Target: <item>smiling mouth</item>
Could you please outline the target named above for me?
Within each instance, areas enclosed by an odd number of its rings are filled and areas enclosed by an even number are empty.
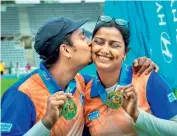
[[[99,55],[96,56],[101,60],[108,61],[108,60],[112,60],[112,58],[110,57]]]

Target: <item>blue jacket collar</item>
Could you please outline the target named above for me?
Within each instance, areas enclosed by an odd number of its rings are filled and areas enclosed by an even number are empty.
[[[104,92],[103,90],[105,89],[105,88],[102,82],[101,81],[100,77],[99,76],[98,72],[96,72],[96,77],[94,78],[93,79],[91,90],[91,97],[95,97],[99,96],[99,92],[105,93]],[[98,90],[99,88],[100,90],[101,91]]]

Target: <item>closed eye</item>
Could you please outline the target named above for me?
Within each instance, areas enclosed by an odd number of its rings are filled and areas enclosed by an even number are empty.
[[[122,46],[119,44],[112,44],[111,47],[114,48],[120,48]]]
[[[103,45],[104,43],[104,41],[100,39],[94,39],[94,42],[99,45]]]

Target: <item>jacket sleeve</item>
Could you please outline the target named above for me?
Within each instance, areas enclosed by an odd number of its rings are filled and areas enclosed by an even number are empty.
[[[36,122],[36,113],[34,105],[30,98],[25,94],[18,90],[14,90],[7,90],[5,94],[3,95],[1,103],[2,112],[1,113],[1,134],[4,136],[8,135],[15,136],[20,136],[26,133]]]
[[[146,87],[147,99],[152,111],[153,115],[159,118],[166,119],[168,120],[176,115],[177,115],[177,101],[176,97],[171,88],[167,82],[162,76],[157,73],[153,71],[150,76],[148,80],[147,86]]]

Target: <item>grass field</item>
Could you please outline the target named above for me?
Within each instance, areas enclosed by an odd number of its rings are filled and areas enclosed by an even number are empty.
[[[8,79],[2,79],[1,82],[1,97],[3,95],[7,88],[8,88],[13,84],[19,80],[20,79],[14,78],[10,79],[12,78]]]

